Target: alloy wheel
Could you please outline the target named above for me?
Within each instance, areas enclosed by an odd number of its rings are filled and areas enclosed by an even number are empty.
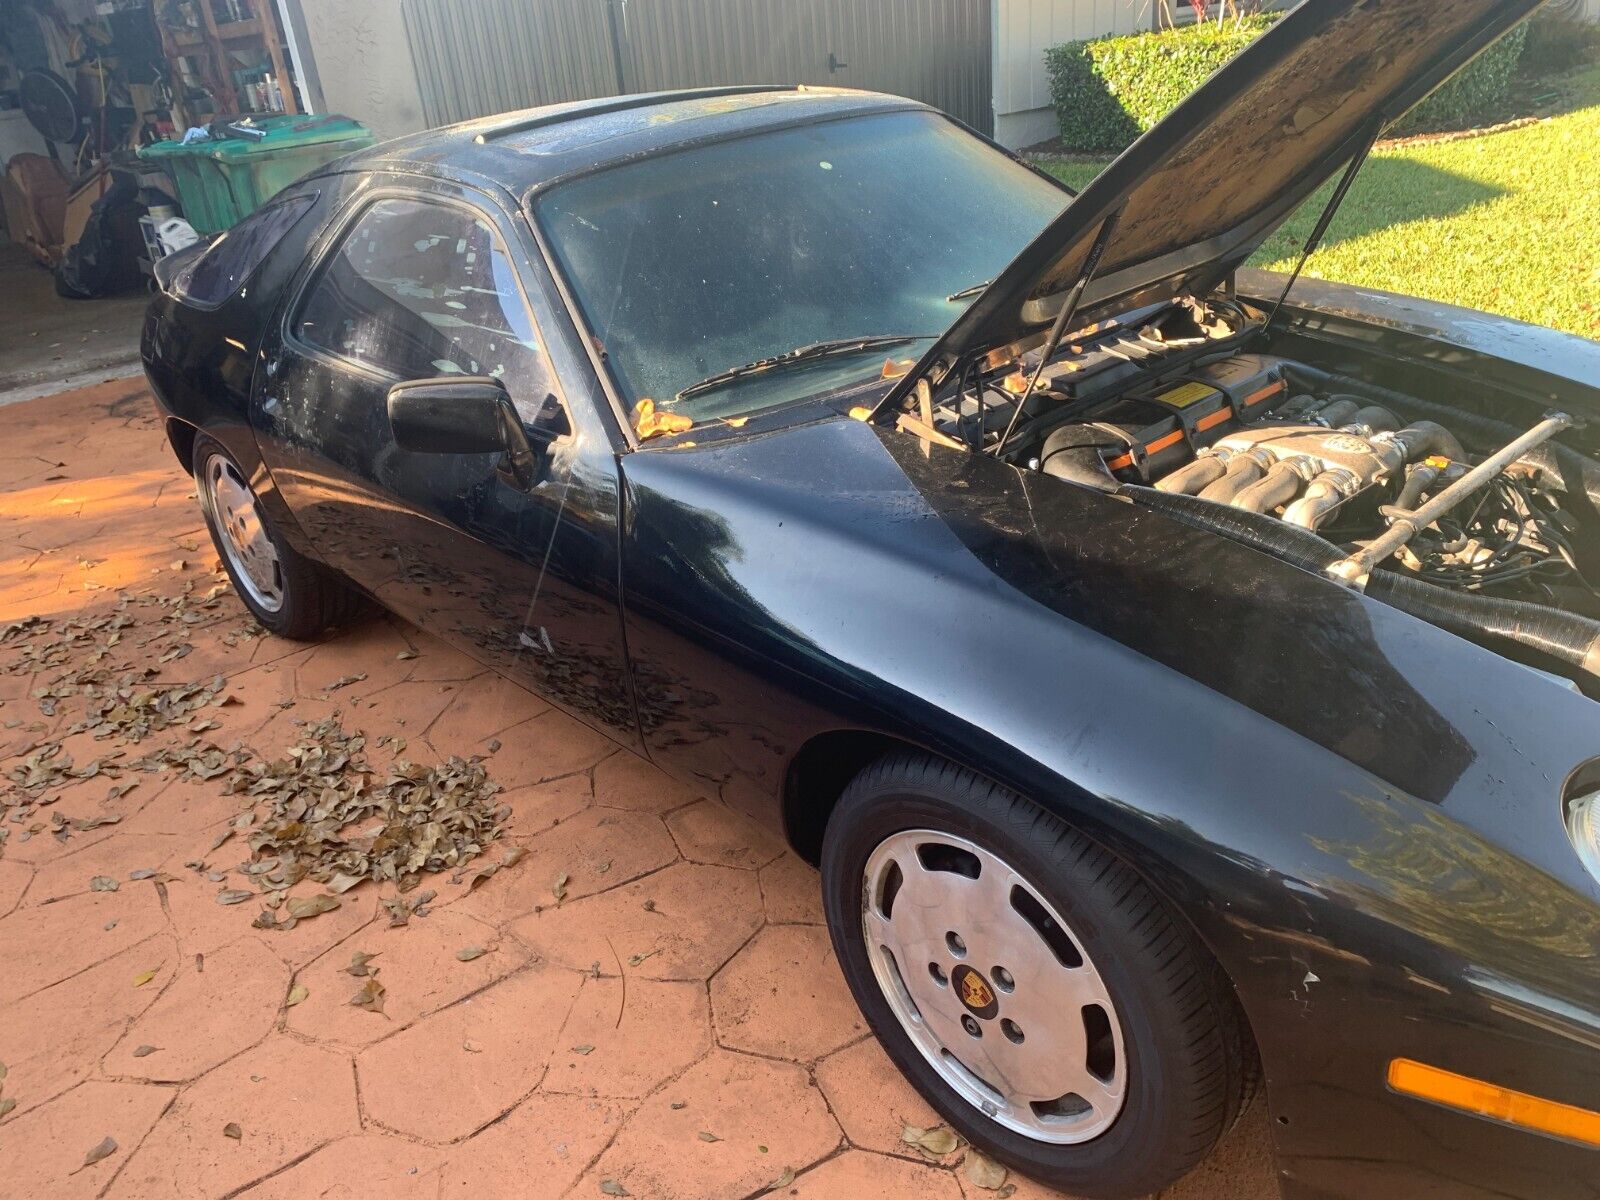
[[[279,612],[285,599],[282,563],[260,514],[257,498],[235,465],[221,454],[213,454],[206,461],[202,475],[212,514],[220,535],[219,540],[237,580],[255,603],[268,612]]]
[[[968,840],[927,829],[893,833],[875,848],[864,869],[862,923],[874,975],[892,1011],[917,1049],[954,1092],[1000,1126],[1045,1143],[1070,1144],[1087,1141],[1108,1130],[1123,1108],[1128,1070],[1122,1030],[1115,1004],[1082,943],[1037,887],[999,856]]]

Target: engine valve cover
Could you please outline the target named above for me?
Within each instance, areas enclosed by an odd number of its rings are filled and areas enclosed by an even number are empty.
[[[1364,488],[1383,482],[1404,464],[1404,449],[1385,433],[1368,438],[1352,431],[1328,429],[1313,425],[1265,425],[1233,432],[1218,440],[1214,448],[1236,453],[1254,451],[1266,453],[1278,461],[1309,459],[1322,471],[1336,470],[1346,472]]]

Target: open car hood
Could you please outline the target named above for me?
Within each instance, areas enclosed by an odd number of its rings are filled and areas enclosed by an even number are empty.
[[[1114,213],[1118,220],[1072,323],[1077,328],[1142,305],[1208,293],[1243,263],[1303,201],[1354,157],[1379,126],[1395,120],[1538,6],[1540,0],[1305,0],[1210,78],[1108,166],[984,291],[877,408],[894,408],[925,373],[937,383],[956,362],[1037,332],[1052,323],[1084,267],[1103,222]]]

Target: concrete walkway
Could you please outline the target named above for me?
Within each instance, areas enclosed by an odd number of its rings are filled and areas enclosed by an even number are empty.
[[[23,1197],[648,1197],[657,1200],[731,1200],[761,1194],[954,1200],[1052,1194],[1015,1177],[988,1191],[967,1180],[961,1149],[934,1161],[903,1140],[904,1127],[937,1125],[869,1037],[836,969],[818,906],[816,874],[767,833],[694,794],[420,631],[383,617],[315,646],[264,637],[225,588],[184,477],[168,452],[140,380],[125,380],[0,410],[0,683],[0,1165],[0,1195]],[[372,767],[480,755],[510,810],[502,835],[463,871],[428,875],[412,893],[363,881],[291,929],[257,927],[266,879],[248,870],[257,803],[208,770],[208,754],[248,745],[262,762],[305,739],[308,725],[335,715],[347,731],[363,730]],[[1262,1200],[1275,1195],[1260,1105],[1206,1167],[1166,1193],[1166,1200]],[[286,892],[298,900],[332,891],[304,880]]]
[[[0,406],[99,382],[138,370],[140,326],[150,298],[143,290],[102,299],[70,300],[56,295],[53,275],[39,264],[20,246],[0,239]]]

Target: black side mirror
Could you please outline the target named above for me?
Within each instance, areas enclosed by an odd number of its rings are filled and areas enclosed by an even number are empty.
[[[421,453],[454,454],[503,453],[506,457],[505,468],[516,483],[527,488],[536,480],[535,455],[504,385],[497,378],[457,376],[408,381],[392,386],[387,397],[388,416],[397,444],[404,450]],[[552,439],[542,439],[541,451]]]

